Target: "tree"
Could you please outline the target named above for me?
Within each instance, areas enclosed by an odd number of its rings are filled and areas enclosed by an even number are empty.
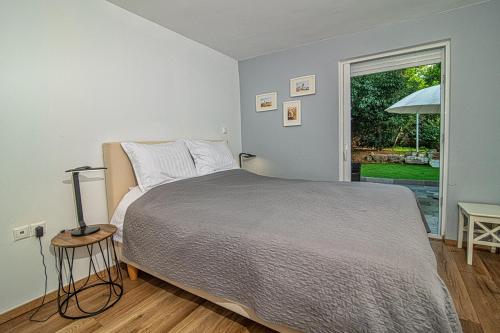
[[[415,67],[404,69],[403,74],[407,81],[407,91],[415,91],[440,84],[441,80],[441,68],[440,64]],[[421,146],[435,149],[439,149],[440,143],[440,114],[427,114],[420,116],[420,142]],[[407,138],[407,142],[411,142],[412,146],[415,141],[415,125],[413,125],[412,135],[411,138]]]
[[[352,99],[351,103],[352,131],[353,142],[359,146],[380,148],[391,146],[406,121],[405,117],[401,115],[385,112],[386,107],[387,108],[405,96],[407,89],[406,79],[403,75],[402,70],[378,73],[362,76],[352,78],[351,85],[351,91]]]
[[[441,80],[441,67],[439,63],[434,65],[430,65],[414,67],[408,68],[403,70],[402,74],[406,79],[407,89],[415,91],[425,88],[440,84]]]
[[[353,77],[351,83],[351,111],[352,123],[351,127],[353,146],[372,147],[379,149],[393,146],[397,144],[411,146],[415,146],[415,116],[387,113],[385,109],[406,96],[420,89],[438,84],[440,80],[440,65],[423,66]],[[421,145],[430,148],[439,148],[439,115],[421,115]]]

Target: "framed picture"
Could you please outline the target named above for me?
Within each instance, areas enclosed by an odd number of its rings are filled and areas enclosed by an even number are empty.
[[[257,95],[256,98],[256,111],[258,112],[276,110],[277,108],[277,93],[275,92],[270,92],[272,93],[268,93]]]
[[[283,102],[283,126],[287,127],[290,126],[300,126],[301,124],[301,103],[298,99],[297,101],[291,101]]]
[[[311,75],[305,76],[290,79],[290,96],[293,97],[308,95],[315,94],[315,75]]]

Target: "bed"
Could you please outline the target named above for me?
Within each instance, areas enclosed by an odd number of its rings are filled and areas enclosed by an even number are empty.
[[[138,269],[280,332],[381,332],[385,331],[438,332],[461,332],[461,327],[448,291],[437,273],[436,263],[413,192],[404,187],[374,184],[289,180],[260,176],[239,169],[225,171],[158,186],[142,195],[128,207],[123,228],[123,239],[118,245],[121,260],[129,265],[132,277]],[[135,183],[133,170],[119,143],[104,143],[103,148],[105,165],[108,169],[106,176],[106,190],[110,217],[123,197]]]

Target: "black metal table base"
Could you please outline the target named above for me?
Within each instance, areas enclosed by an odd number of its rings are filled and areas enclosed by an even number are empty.
[[[60,315],[65,318],[72,319],[79,319],[94,316],[106,310],[116,304],[123,294],[123,280],[119,262],[116,252],[114,243],[112,236],[92,244],[83,246],[80,248],[86,248],[89,259],[88,277],[82,284],[78,283],[78,289],[73,273],[73,268],[75,260],[75,248],[58,247],[56,252],[59,275],[58,304],[58,310]],[[96,310],[90,311],[84,308],[78,298],[80,293],[93,288],[99,289],[97,291],[107,293],[107,300]],[[71,300],[74,300],[76,307],[75,311],[82,315],[68,315],[67,313]],[[98,270],[100,260],[104,265],[104,270]],[[94,246],[99,250],[94,253]],[[93,273],[95,277],[91,280]]]

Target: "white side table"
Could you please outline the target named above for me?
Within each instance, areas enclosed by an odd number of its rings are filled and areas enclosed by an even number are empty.
[[[500,238],[498,234],[500,230],[500,205],[496,205],[473,203],[467,203],[459,202],[459,221],[458,248],[462,248],[463,238],[464,231],[467,232],[467,263],[472,266],[473,245],[476,244],[491,246],[491,251],[496,253],[496,246],[500,247]],[[468,225],[466,231],[464,227],[465,216],[468,220]],[[482,240],[491,235],[491,241]],[[480,235],[474,237],[475,233]],[[475,230],[476,225],[479,229]]]

